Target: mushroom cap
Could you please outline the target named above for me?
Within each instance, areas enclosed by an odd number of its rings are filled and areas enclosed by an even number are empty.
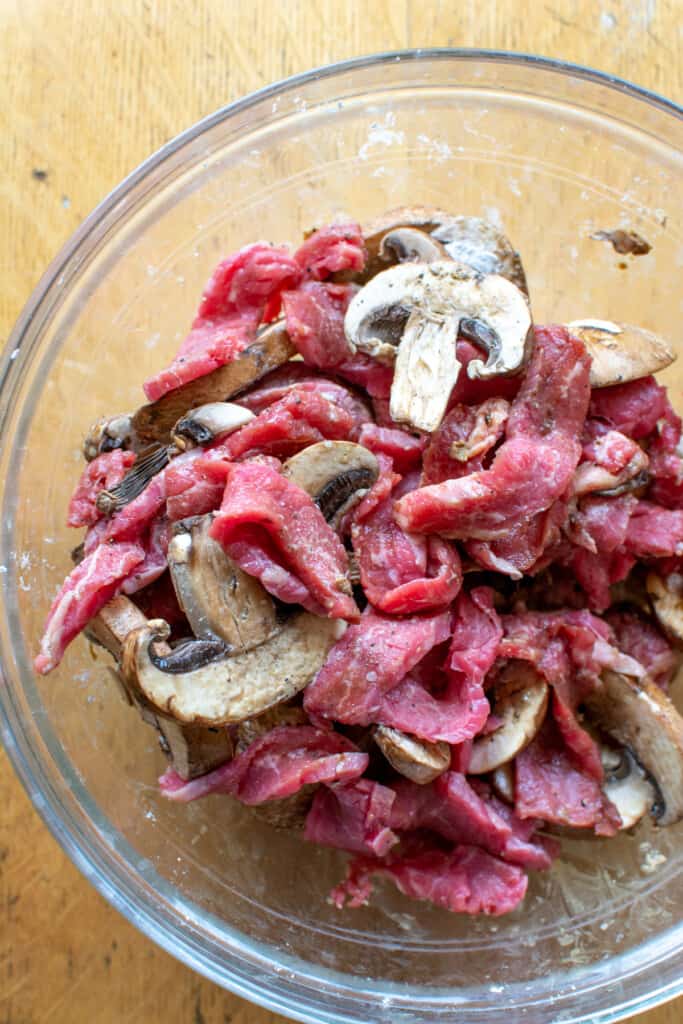
[[[419,785],[424,785],[433,781],[450,768],[451,754],[449,744],[444,742],[431,742],[422,740],[392,727],[381,725],[374,730],[373,738],[385,757],[397,772]]]
[[[336,620],[319,618],[309,613],[294,615],[281,631],[259,646],[233,656],[224,648],[216,647],[211,661],[202,664],[206,641],[191,641],[180,651],[188,670],[176,672],[159,668],[155,645],[169,637],[169,625],[163,620],[153,620],[128,635],[123,647],[122,670],[127,684],[161,714],[182,722],[215,725],[234,723],[256,716],[274,705],[289,699],[305,687],[321,667],[330,648],[339,636],[343,625]],[[198,652],[199,667],[192,668],[193,645]],[[165,658],[167,669],[172,656]]]
[[[331,522],[342,509],[347,510],[373,485],[379,474],[379,466],[376,456],[361,444],[344,441],[323,441],[309,446],[286,461],[282,471],[284,476],[307,492],[318,505],[325,519]]]
[[[176,772],[186,781],[206,774],[232,758],[234,751],[234,741],[226,728],[195,724],[184,724],[159,715],[156,719],[156,726],[160,735],[160,743]]]
[[[254,413],[244,407],[234,403],[224,402],[211,402],[188,411],[177,422],[172,429],[171,440],[179,450],[183,451],[191,447],[208,444],[220,437],[236,431],[254,418]]]
[[[626,830],[635,826],[656,804],[658,794],[642,768],[629,750],[624,748],[617,749],[601,746],[601,755],[605,772],[604,793],[616,808],[621,818],[620,830]]]
[[[130,632],[147,624],[147,619],[134,602],[123,594],[111,599],[89,623],[85,630],[88,639],[105,648],[118,662],[121,658],[122,648],[126,638]]]
[[[515,801],[515,783],[514,762],[507,762],[494,770],[491,776],[491,783],[494,793],[501,799],[510,804],[514,805]]]
[[[502,720],[499,729],[474,739],[468,770],[473,774],[481,774],[492,771],[509,762],[528,745],[535,736],[544,720],[548,704],[548,685],[531,666],[521,662],[514,662],[506,668],[495,689],[493,713]]]
[[[592,387],[601,388],[638,379],[660,371],[675,361],[676,355],[668,343],[648,330],[628,324],[596,319],[580,319],[567,324],[568,330],[583,342],[592,359],[590,382]]]
[[[258,580],[244,572],[232,561],[221,545],[209,535],[214,516],[208,514],[179,521],[173,525],[173,535],[169,544],[167,558],[173,584],[179,603],[189,622],[195,637],[204,640],[221,640],[235,653],[258,646],[282,628],[273,600]]]
[[[654,813],[660,825],[672,824],[683,818],[683,720],[673,704],[655,684],[646,679],[638,680],[610,671],[604,671],[600,685],[586,700],[586,704],[603,730],[631,751],[656,785],[661,799]]]
[[[143,406],[133,415],[133,425],[137,434],[144,443],[168,440],[170,432],[176,422],[189,410],[208,403],[221,402],[233,397],[269,372],[283,364],[295,354],[296,350],[287,333],[284,320],[279,320],[259,330],[255,340],[233,361],[171,391],[155,402]]]
[[[409,262],[427,263],[448,258],[448,253],[443,245],[432,236],[414,227],[403,226],[390,230],[381,238],[378,251],[379,258],[386,264]]]
[[[132,422],[132,414],[123,413],[101,418],[91,425],[83,443],[83,450],[84,458],[89,462],[93,460],[100,454],[117,449],[138,451],[139,443]]]
[[[651,571],[646,578],[646,587],[655,616],[661,626],[670,638],[674,640],[679,646],[683,645],[683,578],[677,574],[672,574],[665,578]]]

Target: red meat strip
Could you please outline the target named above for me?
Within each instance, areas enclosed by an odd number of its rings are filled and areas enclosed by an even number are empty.
[[[590,497],[584,499],[572,514],[566,531],[572,542],[593,552],[612,553],[622,546],[626,539],[630,519],[638,500],[629,494],[610,498]]]
[[[379,473],[377,479],[366,495],[352,511],[352,521],[356,524],[363,523],[372,516],[376,509],[380,507],[401,480],[401,476],[393,471],[393,463],[389,457],[380,453],[378,457]]]
[[[568,512],[568,502],[564,496],[546,510],[528,519],[512,526],[505,536],[493,541],[470,541],[466,543],[466,549],[471,558],[484,568],[504,574],[514,579],[520,579],[524,573],[533,574],[544,560],[545,553],[552,550],[561,537],[561,530],[566,521]]]
[[[595,389],[592,393],[589,412],[591,418],[598,419],[611,428],[636,440],[644,438],[654,430],[659,419],[665,415],[667,405],[666,390],[651,376],[607,388]]]
[[[348,867],[347,877],[331,894],[332,901],[340,910],[347,902],[350,907],[366,905],[372,892],[372,877],[377,876],[390,878],[403,894],[412,898],[426,901],[453,912],[474,914],[500,915],[510,912],[523,900],[529,881],[520,867],[506,863],[477,848],[461,845],[449,850],[425,844],[422,850],[411,855],[391,854],[384,860],[373,858],[355,858]]]
[[[117,544],[100,544],[73,569],[62,585],[50,608],[40,646],[40,651],[34,662],[36,672],[45,675],[58,665],[68,644],[75,638],[108,601],[120,591],[121,584],[145,558],[145,550],[137,543],[121,543]]]
[[[364,353],[358,352],[335,368],[335,374],[363,389],[373,398],[386,399],[390,396],[394,373],[394,367],[385,364]]]
[[[354,424],[349,433],[350,439],[356,440],[363,426],[370,422],[371,416],[369,408],[363,400],[339,383],[320,376],[312,376],[312,371],[302,363],[293,362],[271,373],[252,391],[239,397],[238,404],[250,409],[254,414],[259,414],[294,390],[299,394],[309,392],[317,394],[328,401],[340,407],[352,416]]]
[[[554,690],[552,702],[552,712],[555,723],[566,747],[571,754],[575,763],[583,772],[602,784],[604,780],[604,772],[598,746],[591,736],[580,724],[576,714],[568,704]]]
[[[101,519],[92,526],[88,527],[83,543],[83,555],[86,556],[92,553],[102,542],[109,526],[109,521],[105,519]]]
[[[593,492],[613,489],[637,477],[644,479],[649,463],[648,455],[636,442],[617,431],[611,430],[604,432],[604,428],[596,421],[589,421],[584,431],[583,455],[586,460],[579,465],[575,474],[573,484],[573,493],[577,498]]]
[[[304,385],[298,385],[248,423],[210,451],[208,458],[213,460],[242,458],[250,454],[267,454],[282,458],[286,458],[311,444],[327,439],[334,440],[347,439],[354,431],[354,419],[348,411],[316,391],[307,390]]]
[[[102,516],[96,506],[96,500],[100,492],[117,486],[135,461],[136,457],[133,452],[117,449],[99,455],[87,465],[83,472],[69,503],[67,525],[71,527],[93,526]]]
[[[173,522],[192,516],[205,514],[220,508],[224,488],[224,479],[216,480],[203,463],[206,454],[202,448],[195,448],[176,456],[165,470],[166,509],[169,520]]]
[[[356,621],[360,615],[351,594],[346,553],[341,542],[307,493],[269,466],[257,463],[240,463],[226,466],[227,479],[222,506],[212,525],[211,535],[222,544],[232,559],[245,571],[257,576],[265,587],[276,596],[286,599],[268,571],[271,566],[279,576],[284,573],[305,590],[308,600],[303,605],[320,614]],[[254,553],[261,566],[257,572],[250,552]]]
[[[357,625],[351,625],[331,650],[323,667],[305,692],[304,705],[308,712],[349,724],[366,725],[376,721],[384,695],[402,679],[432,648],[446,640],[450,632],[450,615],[446,612],[429,615],[415,615],[398,620],[380,614],[368,607]]]
[[[393,790],[376,782],[364,778],[351,783],[322,788],[316,792],[311,808],[307,816],[304,835],[308,841],[357,853],[370,853],[382,858],[399,839],[388,826],[391,809],[395,796]]]
[[[626,539],[626,550],[637,558],[663,558],[683,555],[683,510],[666,509],[647,501],[638,501],[629,521]]]
[[[427,538],[406,534],[393,520],[392,497],[388,496],[373,512],[354,524],[352,530],[353,545],[358,561],[362,585],[369,601],[380,610],[392,614],[407,614],[449,605],[459,591],[462,581],[460,559],[454,546],[438,537]]]
[[[610,587],[626,578],[635,564],[635,559],[621,551],[610,553],[594,553],[577,546],[564,561],[572,571],[575,578],[583,590],[590,610],[599,613],[605,610],[612,602]]]
[[[505,442],[499,450],[490,469],[420,489],[405,496],[396,504],[395,513],[399,525],[411,532],[438,532],[450,537],[492,540],[503,538],[510,528],[551,507],[568,489],[581,452],[578,439],[583,426],[589,398],[589,359],[582,344],[571,337],[564,328],[537,328],[535,351],[523,384],[510,412]]]
[[[156,474],[142,492],[111,518],[104,536],[104,542],[121,541],[141,542],[152,521],[165,505],[166,497],[165,470]]]
[[[679,454],[682,423],[668,402],[662,419],[658,422],[657,431],[649,444],[650,468],[653,479],[648,496],[656,503],[671,509],[683,509],[683,460]]]
[[[170,537],[170,524],[165,514],[152,521],[145,544],[145,558],[136,568],[133,574],[126,579],[121,588],[121,592],[128,595],[136,593],[143,588],[148,586],[161,576],[168,568],[167,556]]]
[[[390,457],[397,472],[403,474],[420,467],[422,455],[427,442],[426,438],[413,435],[397,427],[386,427],[367,422],[362,426],[358,442],[377,454],[382,453]]]
[[[679,657],[665,636],[652,620],[644,618],[633,612],[612,611],[606,617],[615,635],[618,647],[625,653],[633,658],[643,666],[649,678],[666,691],[679,663]]]
[[[474,359],[481,360],[485,354],[468,340],[458,338],[456,346],[457,358],[461,365],[460,371],[450,399],[451,404],[460,403],[477,405],[491,398],[502,398],[511,401],[515,398],[522,382],[522,374],[505,377],[500,376],[484,380],[469,378],[467,371],[467,365]]]
[[[156,401],[168,393],[183,385],[206,375],[219,367],[235,360],[254,339],[258,320],[256,316],[234,314],[212,320],[196,321],[170,365],[144,382],[143,387],[145,394],[150,402]]]
[[[490,709],[483,687],[484,680],[494,663],[503,633],[500,620],[494,608],[492,590],[483,587],[474,589],[468,594],[461,592],[456,600],[452,639],[443,671],[436,670],[426,663],[419,666],[417,671],[407,676],[386,694],[377,715],[377,721],[414,734],[423,739],[434,741],[443,740],[452,744],[462,744],[479,733],[488,719]]]
[[[312,233],[295,253],[294,258],[303,273],[309,278],[320,281],[332,274],[344,271],[359,272],[364,269],[366,258],[366,252],[361,228],[357,223],[348,222],[328,225]]]
[[[509,411],[509,403],[499,398],[491,398],[477,406],[453,405],[438,430],[433,434],[424,454],[423,462],[422,485],[437,484],[449,479],[455,479],[484,469],[484,459],[503,436]]]
[[[318,783],[351,781],[361,776],[368,763],[368,755],[360,752],[349,740],[337,733],[319,730],[311,726],[279,726],[257,739],[243,752],[230,761],[209,773],[187,783],[170,767],[159,780],[161,792],[167,798],[180,802],[188,802],[208,795],[220,793],[230,795],[247,805],[256,805],[290,796],[297,792],[305,785]]]
[[[609,836],[615,834],[621,823],[618,812],[604,794],[597,780],[577,767],[552,719],[548,719],[537,736],[515,759],[515,809],[518,817],[539,819],[556,824],[580,828],[594,828],[595,834]]]
[[[333,369],[354,355],[354,348],[346,337],[344,329],[344,316],[354,290],[348,285],[323,284],[316,281],[305,282],[297,291],[285,291],[282,298],[288,334],[307,365],[323,369]]]

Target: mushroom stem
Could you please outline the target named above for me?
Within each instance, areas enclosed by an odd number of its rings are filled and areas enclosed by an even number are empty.
[[[392,386],[390,405],[390,413],[393,421],[407,423],[426,432],[434,432],[443,419],[451,392],[458,376],[460,365],[455,355],[455,344],[461,317],[459,313],[452,314],[441,320],[427,318],[417,309],[409,317],[403,334],[396,361],[395,379],[403,382],[401,387]]]

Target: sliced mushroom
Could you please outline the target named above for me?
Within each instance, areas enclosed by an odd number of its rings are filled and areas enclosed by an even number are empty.
[[[491,776],[491,784],[495,794],[501,799],[510,804],[514,805],[515,801],[515,785],[514,762],[509,762],[495,769]]]
[[[449,254],[443,245],[428,234],[416,228],[404,226],[394,229],[386,233],[381,239],[378,251],[379,258],[386,264],[409,262],[428,263],[449,258]]]
[[[172,428],[171,441],[180,452],[190,448],[206,445],[239,429],[254,418],[253,412],[237,404],[226,402],[212,402],[188,411]]]
[[[528,295],[525,275],[519,255],[505,235],[491,223],[478,217],[454,216],[438,208],[417,206],[399,208],[387,212],[366,225],[364,229],[365,244],[368,256],[364,272],[356,280],[366,282],[385,268],[386,264],[380,252],[383,240],[387,234],[412,228],[417,229],[442,245],[449,257],[472,267],[480,273],[495,273],[507,278]]]
[[[674,362],[676,356],[669,344],[658,336],[640,327],[610,321],[589,319],[572,321],[566,325],[571,333],[583,342],[592,359],[590,382],[593,388],[601,388],[638,379],[660,371]]]
[[[362,445],[353,442],[339,441],[324,441],[312,445],[292,457],[284,464],[283,475],[307,492],[313,499],[328,522],[334,523],[347,511],[362,498],[378,477],[379,467],[376,456]]]
[[[531,666],[521,662],[512,662],[504,671],[495,688],[491,712],[502,721],[500,726],[494,731],[474,739],[468,771],[473,774],[481,774],[492,771],[509,762],[529,744],[538,731],[544,719],[548,703],[548,685]]]
[[[631,829],[656,805],[658,796],[655,788],[630,751],[624,748],[615,748],[601,744],[601,758],[605,772],[604,793],[616,808],[621,818],[621,830]]]
[[[134,429],[131,414],[119,414],[114,416],[106,417],[99,419],[90,427],[83,444],[83,453],[86,461],[90,462],[100,454],[118,449],[137,451],[139,447],[139,440]]]
[[[302,612],[292,617],[281,631],[259,646],[238,655],[231,655],[229,648],[219,642],[204,640],[191,640],[171,650],[166,643],[171,630],[165,620],[152,620],[127,636],[123,649],[122,668],[126,683],[159,712],[182,722],[216,725],[240,722],[292,697],[306,686],[321,667],[331,646],[341,634],[344,624]]]
[[[586,700],[587,707],[594,715],[600,727],[623,746],[629,748],[657,787],[659,797],[652,814],[661,825],[671,825],[683,817],[683,720],[673,704],[657,686],[646,679],[638,680],[610,671],[604,671],[600,686]]]
[[[646,587],[655,616],[666,633],[679,645],[683,645],[683,578],[679,574],[673,573],[664,578],[654,573],[649,573],[646,580]]]
[[[233,742],[227,730],[211,728],[203,725],[185,725],[155,713],[137,691],[132,691],[126,684],[120,671],[110,670],[126,702],[135,707],[144,721],[155,728],[159,735],[161,748],[167,755],[176,771],[186,780],[207,773],[233,756]],[[105,648],[119,663],[126,638],[133,630],[146,627],[147,620],[135,603],[123,595],[111,600],[89,624],[85,633],[90,640]]]
[[[295,354],[295,348],[287,333],[284,321],[280,320],[261,329],[255,340],[233,361],[195,380],[180,386],[156,401],[137,410],[133,417],[133,426],[140,439],[145,443],[157,441],[166,442],[175,423],[189,410],[205,404],[230,399],[272,370],[280,366]]]
[[[154,444],[142,452],[125,475],[119,484],[109,490],[102,490],[98,495],[96,501],[97,509],[104,515],[111,515],[119,511],[141,493],[155,476],[168,465],[172,454],[167,445]]]
[[[347,338],[362,351],[385,354],[393,346],[397,346],[395,375],[392,387],[390,409],[392,418],[428,432],[434,431],[440,424],[459,371],[459,364],[455,354],[455,342],[462,320],[482,322],[480,342],[487,336],[488,361],[472,360],[467,367],[469,376],[483,378],[516,372],[523,364],[531,319],[527,300],[517,287],[498,275],[482,277],[456,261],[439,261],[429,264],[400,264],[379,274],[355,295],[344,318]]]
[[[221,545],[210,536],[213,514],[183,520],[174,524],[173,533],[168,550],[168,562],[172,580],[178,601],[189,622],[195,637],[208,641],[221,641],[235,653],[243,652],[261,644],[282,628],[272,599],[257,579],[242,571],[227,555]]]
[[[419,785],[429,784],[449,769],[451,758],[450,746],[444,742],[428,742],[394,728],[381,725],[374,730],[374,740],[387,760],[397,772]]]

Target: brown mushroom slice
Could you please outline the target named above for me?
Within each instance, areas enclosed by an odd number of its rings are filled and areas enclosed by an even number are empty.
[[[140,408],[133,416],[133,427],[143,442],[167,441],[174,424],[189,410],[208,403],[230,399],[272,370],[282,365],[294,355],[296,350],[287,333],[284,321],[280,320],[259,330],[255,340],[233,361],[197,379],[180,386],[156,401]]]
[[[548,703],[548,686],[533,668],[521,662],[516,662],[506,668],[495,688],[492,713],[501,720],[501,724],[495,731],[476,738],[473,743],[468,771],[475,775],[490,772],[514,759],[534,738],[544,719]]]
[[[381,239],[378,250],[379,259],[386,265],[407,262],[427,263],[449,258],[449,254],[441,243],[425,232],[413,227],[403,226],[388,231]]]
[[[514,806],[515,800],[515,785],[514,762],[509,762],[500,766],[494,770],[491,776],[491,784],[494,792],[500,799]]]
[[[624,748],[615,748],[601,744],[601,757],[605,773],[603,791],[617,810],[621,818],[621,830],[626,830],[635,826],[657,803],[658,794],[648,777],[631,752]]]
[[[451,258],[466,264],[481,274],[495,274],[505,277],[514,284],[528,297],[528,290],[526,277],[519,252],[514,248],[505,234],[489,221],[473,216],[457,216],[449,218],[432,231],[432,237],[443,244],[448,254]]]
[[[345,441],[323,441],[310,446],[288,459],[283,468],[283,475],[307,492],[318,506],[325,519],[332,523],[359,501],[375,482],[379,473],[379,466],[376,456],[362,445]]]
[[[174,524],[167,557],[172,580],[178,601],[189,622],[195,637],[202,640],[221,641],[236,653],[246,651],[264,642],[282,628],[272,599],[257,579],[242,571],[228,556],[221,545],[210,536],[213,514],[182,520]]]
[[[602,320],[584,319],[570,322],[566,325],[569,331],[583,342],[592,359],[590,381],[592,387],[601,388],[638,379],[660,371],[674,362],[676,355],[668,343],[648,330],[628,324]]]
[[[679,645],[683,645],[683,577],[677,574],[672,574],[664,578],[655,573],[649,573],[646,580],[646,587],[652,606],[656,618],[666,634]]]
[[[374,740],[386,759],[397,772],[419,785],[425,785],[433,781],[445,772],[450,766],[451,754],[449,745],[444,742],[429,742],[391,727],[380,725],[374,731]]]
[[[604,671],[601,684],[586,700],[586,705],[604,731],[632,752],[657,787],[659,798],[652,814],[661,825],[671,825],[683,817],[683,720],[673,704],[655,684],[647,680],[636,680],[619,673]]]
[[[233,754],[233,742],[227,730],[211,728],[203,725],[185,725],[157,714],[141,699],[139,694],[130,690],[126,685],[120,671],[112,669],[112,673],[125,701],[135,707],[144,721],[157,730],[162,750],[166,753],[175,769],[183,779],[191,779],[208,772],[229,760]],[[147,619],[133,601],[123,595],[112,599],[88,625],[86,634],[90,640],[104,647],[119,663],[126,638],[133,630],[146,627]]]
[[[254,418],[254,413],[238,404],[226,402],[212,402],[188,411],[172,428],[171,441],[179,451],[208,444],[239,429]]]
[[[335,620],[319,618],[309,613],[302,613],[292,617],[281,631],[259,646],[234,656],[222,643],[204,640],[191,640],[170,650],[165,643],[171,631],[165,620],[152,620],[144,627],[133,631],[124,642],[122,669],[127,684],[159,712],[182,722],[216,725],[235,723],[262,713],[270,707],[288,700],[305,687],[321,667],[330,648],[340,635],[344,625]]]
[[[118,449],[137,451],[140,445],[132,421],[132,414],[118,414],[97,420],[90,428],[83,442],[83,452],[85,459],[89,462],[95,459],[98,455]]]
[[[488,337],[488,361],[473,360],[467,365],[470,377],[485,378],[518,370],[524,362],[531,318],[527,300],[516,286],[499,275],[478,276],[468,267],[451,260],[424,264],[399,264],[377,275],[354,296],[345,315],[346,338],[359,349],[374,354],[397,345],[395,374],[391,392],[390,411],[393,419],[427,432],[435,431],[442,420],[460,368],[455,353],[455,340],[463,320],[481,322]]]

